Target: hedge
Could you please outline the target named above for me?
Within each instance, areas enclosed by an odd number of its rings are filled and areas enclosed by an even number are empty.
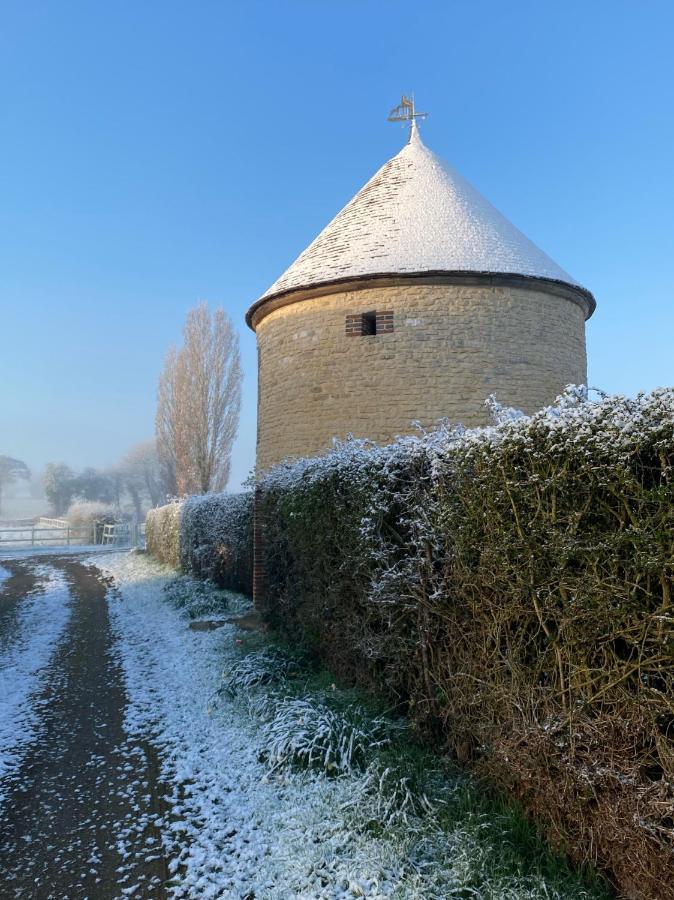
[[[160,561],[175,568],[180,568],[180,553],[179,536],[180,514],[182,504],[178,501],[174,501],[164,506],[149,510],[146,517],[146,532],[145,537],[147,550]]]
[[[552,842],[578,862],[593,861],[608,873],[622,893],[632,898],[674,898],[674,618],[671,598],[674,575],[674,390],[665,389],[631,399],[603,396],[590,402],[583,388],[570,388],[554,406],[528,418],[491,402],[495,426],[470,430],[447,427],[382,448],[365,441],[347,441],[324,456],[278,466],[261,480],[261,515],[265,563],[265,592],[258,605],[266,621],[294,643],[302,642],[342,678],[388,697],[438,749],[445,749],[492,785],[518,799]],[[218,579],[251,577],[252,499],[235,501],[213,495],[183,504],[180,557],[186,570]]]
[[[253,496],[250,491],[239,494],[211,494],[194,496],[149,511],[146,521],[146,545],[149,552],[165,563],[199,578],[210,579],[219,586],[248,594],[252,594],[252,558]]]
[[[518,799],[552,841],[577,861],[596,861],[628,897],[674,897],[674,619],[671,602],[674,567],[674,390],[662,390],[635,398],[605,397],[589,402],[583,389],[571,389],[553,406],[527,419],[492,403],[497,425],[472,431],[447,428],[381,448],[352,440],[323,457],[277,467],[262,482],[267,589],[261,609],[268,622],[294,641],[303,640],[338,674],[372,690],[384,691],[413,719],[421,734]]]
[[[219,586],[250,595],[252,594],[253,500],[252,491],[239,494],[210,494],[190,497],[183,504],[180,533],[182,569],[196,577],[210,579]]]

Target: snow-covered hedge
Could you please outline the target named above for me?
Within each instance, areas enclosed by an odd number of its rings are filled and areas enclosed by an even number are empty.
[[[250,595],[252,591],[252,558],[253,492],[244,492],[236,495],[223,493],[192,496],[183,501],[176,501],[149,512],[146,521],[146,544],[149,552],[162,561],[197,577],[211,580],[218,585]]]
[[[209,579],[219,585],[248,595],[252,594],[253,493],[249,491],[238,494],[212,494],[192,496],[185,501],[182,508],[180,532],[181,564],[184,571],[201,578]]]
[[[596,859],[628,897],[674,897],[670,875],[674,861],[674,619],[671,602],[674,573],[674,389],[631,398],[601,396],[590,400],[584,388],[569,388],[555,405],[528,418],[490,401],[495,425],[481,429],[444,428],[380,447],[365,441],[346,441],[324,456],[278,466],[261,481],[266,590],[260,609],[269,624],[317,655],[344,678],[386,694],[406,710],[422,734],[519,799],[530,815],[577,860]],[[153,511],[148,518],[148,548],[163,560],[225,586],[249,592],[252,569],[252,493],[237,496],[209,495]]]
[[[179,531],[182,502],[176,500],[164,506],[149,510],[146,517],[146,545],[148,552],[164,563],[178,569],[180,565],[180,554]]]
[[[628,897],[673,897],[674,831],[674,618],[671,601],[674,572],[674,389],[631,398],[601,396],[590,401],[584,388],[571,388],[553,406],[527,418],[491,402],[495,425],[481,429],[444,428],[380,448],[363,441],[348,441],[322,457],[276,467],[262,482],[266,590],[262,611],[268,622],[294,641],[309,647],[342,676],[389,695],[409,712],[419,730],[521,800],[526,810],[576,859],[596,858]]]

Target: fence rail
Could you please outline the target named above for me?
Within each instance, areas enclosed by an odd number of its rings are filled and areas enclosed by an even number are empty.
[[[61,518],[40,517],[35,525],[42,527],[42,526],[50,528],[66,528],[70,527],[67,519]]]
[[[49,520],[41,519],[37,524],[13,527],[0,527],[0,556],[9,552],[21,549],[48,547],[55,549],[77,546],[99,545],[125,547],[137,546],[143,539],[142,529],[135,523],[124,523],[111,525],[99,523],[91,526],[73,527],[69,526],[66,520]],[[46,526],[45,521],[59,522],[58,525]]]
[[[58,543],[62,545],[69,546],[74,543],[93,543],[92,532],[91,528],[81,529],[66,527],[53,528],[33,526],[29,527],[6,528],[0,529],[0,551],[7,544],[21,544],[31,546],[37,546],[47,543]]]

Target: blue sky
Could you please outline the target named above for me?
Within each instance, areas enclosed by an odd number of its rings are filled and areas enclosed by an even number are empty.
[[[595,293],[599,308],[588,326],[589,383],[625,394],[674,383],[674,176],[674,6],[668,2],[371,2],[66,2],[0,2],[0,452],[23,458],[33,467],[61,459],[75,466],[112,464],[133,443],[152,435],[157,380],[167,346],[178,339],[186,310],[201,299],[224,306],[240,329],[245,381],[241,428],[233,459],[233,487],[254,465],[256,382],[254,337],[242,320],[247,309],[385,160],[398,151],[406,136],[385,118],[403,90],[415,92],[418,106],[432,114],[424,127],[424,142],[449,161],[552,258]]]

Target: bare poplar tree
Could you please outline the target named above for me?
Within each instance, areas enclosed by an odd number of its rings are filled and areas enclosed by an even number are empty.
[[[238,336],[229,318],[221,308],[210,314],[207,304],[203,303],[189,311],[184,328],[184,340],[182,348],[169,350],[159,384],[156,428],[159,453],[165,467],[173,467],[178,494],[202,493],[224,489],[229,478],[231,451],[238,427],[242,380]]]
[[[171,494],[175,495],[177,491],[177,481],[176,474],[177,468],[176,415],[176,392],[175,388],[178,352],[175,347],[170,347],[165,359],[164,368],[160,376],[158,387],[158,398],[155,425],[157,451],[164,474],[164,480]]]

